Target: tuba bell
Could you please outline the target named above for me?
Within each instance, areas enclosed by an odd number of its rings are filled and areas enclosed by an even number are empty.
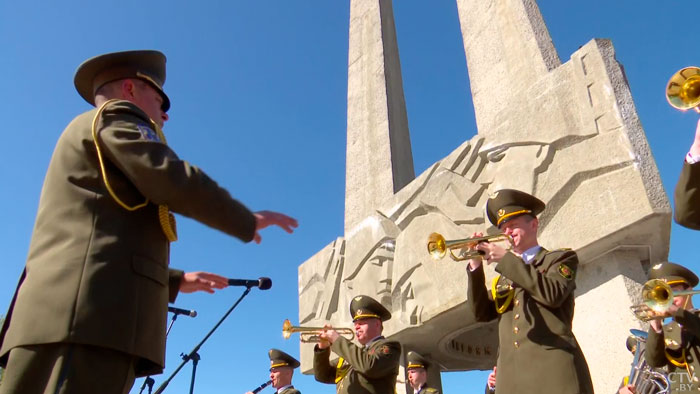
[[[677,72],[672,76],[667,84],[666,91],[666,98],[670,105],[677,109],[685,111],[691,108],[700,113],[700,80],[700,68],[696,67],[685,67]]]

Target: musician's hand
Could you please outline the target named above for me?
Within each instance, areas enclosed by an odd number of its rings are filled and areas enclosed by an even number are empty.
[[[697,125],[694,139],[693,143],[690,148],[689,153],[694,156],[700,156],[700,120],[699,120]]]
[[[618,394],[633,394],[636,392],[635,389],[634,385],[628,385],[621,387],[618,392]]]
[[[496,375],[497,367],[494,367],[493,371],[489,374],[487,380],[487,384],[489,388],[494,389],[496,386]]]
[[[224,277],[211,273],[199,271],[201,272],[189,272],[184,274],[180,282],[179,291],[183,293],[192,293],[198,291],[203,291],[209,293],[214,293],[215,289],[222,289],[228,286],[228,279]]]
[[[662,330],[663,320],[659,319],[654,319],[649,321],[651,327],[657,334],[661,334],[662,332]]]
[[[482,242],[477,245],[477,250],[481,250],[485,253],[484,260],[489,264],[500,261],[504,257],[507,252],[505,248],[495,243],[490,243]]]
[[[470,271],[474,271],[482,265],[482,259],[469,259],[467,260],[468,264],[468,268]],[[482,232],[476,232],[472,234],[471,238],[475,238],[484,236]],[[469,248],[469,251],[475,251],[476,249],[476,245],[473,247]]]
[[[254,394],[250,391],[249,391],[244,394]]]
[[[288,233],[292,233],[294,228],[298,227],[298,223],[296,219],[281,213],[270,211],[259,211],[254,213],[256,220],[256,228],[254,238],[254,240],[258,245],[261,241],[261,237],[259,234],[260,230],[272,225],[276,225],[282,228]]]
[[[329,325],[324,325],[323,330],[320,335],[321,342],[319,344],[319,349],[324,349],[328,347],[338,339],[339,335],[336,330],[335,330]],[[326,346],[321,346],[324,341]]]

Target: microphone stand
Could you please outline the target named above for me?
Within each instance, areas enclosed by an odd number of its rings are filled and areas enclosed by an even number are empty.
[[[163,392],[170,382],[191,359],[193,362],[190,389],[189,393],[193,394],[194,390],[195,377],[197,365],[200,359],[198,351],[201,347],[228,316],[238,305],[242,300],[251,290],[252,285],[246,287],[246,289],[238,299],[199,343],[187,354],[182,353],[180,356],[183,360],[179,366],[173,372],[158,388],[154,394],[160,394]]]
[[[155,380],[148,375],[144,380],[143,384],[140,389],[139,394],[142,394],[145,388],[148,387],[148,394],[152,394],[153,387]],[[166,339],[168,335],[173,326],[175,321],[176,321],[178,314],[179,313],[173,313],[171,320],[166,332]]]

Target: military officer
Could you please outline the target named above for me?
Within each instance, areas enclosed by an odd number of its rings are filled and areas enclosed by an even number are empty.
[[[468,263],[468,308],[471,320],[484,322],[499,319],[499,353],[497,364],[496,388],[500,393],[534,393],[581,394],[594,392],[587,363],[572,331],[575,279],[578,260],[575,252],[565,249],[549,251],[539,246],[537,238],[538,222],[537,215],[544,210],[545,204],[532,195],[514,189],[502,189],[492,194],[486,203],[486,211],[489,221],[503,233],[512,237],[512,246],[509,250],[497,243],[480,243],[475,248],[484,253],[483,260],[490,264],[495,264],[495,270],[500,274],[491,285],[491,298],[486,289],[485,277],[481,259],[471,259]]]
[[[700,121],[699,119],[696,129],[694,140],[685,158],[679,179],[676,186],[674,195],[675,205],[675,210],[674,215],[676,222],[683,226],[700,231],[700,163],[700,128]]]
[[[162,372],[164,363],[167,304],[173,301],[179,291],[213,290],[227,285],[226,278],[206,273],[185,274],[168,268],[171,241],[176,239],[175,221],[170,212],[178,212],[244,241],[260,240],[258,230],[270,225],[278,225],[291,232],[297,221],[285,215],[267,211],[252,213],[200,169],[179,158],[167,144],[161,128],[168,119],[169,99],[164,90],[166,57],[159,51],[129,51],[101,55],[85,61],[77,69],[74,82],[79,94],[95,108],[73,118],[58,140],[45,178],[25,269],[20,280],[0,335],[0,363],[7,366],[0,393],[128,393],[135,377]]]
[[[439,390],[432,388],[427,385],[427,369],[430,365],[429,361],[418,353],[413,351],[409,351],[406,356],[407,362],[406,368],[409,382],[413,390],[413,394],[439,394]]]
[[[283,351],[273,348],[268,351],[270,362],[270,380],[273,388],[275,388],[277,394],[300,394],[300,391],[295,388],[292,384],[292,380],[294,369],[300,366],[299,361]],[[248,392],[245,394],[252,394],[256,391]]]
[[[361,347],[354,344],[346,338],[339,335],[337,331],[327,326],[321,334],[321,342],[314,348],[314,374],[317,381],[330,384],[335,383],[338,394],[385,394],[394,392],[397,379],[401,347],[398,342],[386,340],[382,335],[383,322],[391,318],[391,314],[382,304],[368,296],[362,295],[353,298],[350,305],[350,313],[354,323],[355,335]],[[340,357],[336,366],[331,365],[329,360],[331,349]]]
[[[656,368],[666,366],[668,370],[668,376],[671,387],[671,393],[700,390],[699,377],[696,370],[700,371],[700,318],[697,311],[693,306],[691,295],[674,296],[673,301],[668,310],[663,316],[671,317],[674,321],[662,326],[662,319],[651,320],[646,343],[645,357],[648,364]],[[674,292],[691,289],[698,284],[698,277],[692,272],[683,266],[667,262],[655,265],[650,269],[649,278],[664,280]]]

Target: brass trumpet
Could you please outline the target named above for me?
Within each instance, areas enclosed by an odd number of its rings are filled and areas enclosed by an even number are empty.
[[[427,244],[428,252],[434,260],[438,260],[444,258],[448,250],[451,258],[455,261],[462,261],[468,259],[483,259],[484,252],[476,250],[466,252],[459,255],[454,255],[454,249],[472,248],[481,242],[502,242],[507,241],[509,250],[513,245],[513,240],[511,236],[506,234],[498,234],[486,236],[454,240],[446,240],[440,233],[432,233],[428,238]]]
[[[688,295],[699,294],[700,290],[696,290],[672,291],[670,285],[663,280],[659,279],[651,279],[645,283],[642,289],[642,298],[643,304],[634,305],[630,307],[636,318],[642,321],[647,321],[659,319],[663,319],[667,314],[673,302],[674,297]]]
[[[666,97],[670,105],[676,108],[684,111],[693,108],[696,112],[700,113],[700,83],[700,68],[696,67],[687,67],[678,71],[672,76],[667,84],[666,91]]]
[[[292,334],[297,332],[300,333],[300,341],[303,343],[316,343],[321,341],[320,336],[324,329],[324,327],[309,327],[293,326],[289,320],[284,320],[282,334],[285,339],[289,339]],[[330,328],[336,331],[341,335],[350,340],[354,339],[355,335],[353,330],[349,328],[338,328],[332,327]]]

